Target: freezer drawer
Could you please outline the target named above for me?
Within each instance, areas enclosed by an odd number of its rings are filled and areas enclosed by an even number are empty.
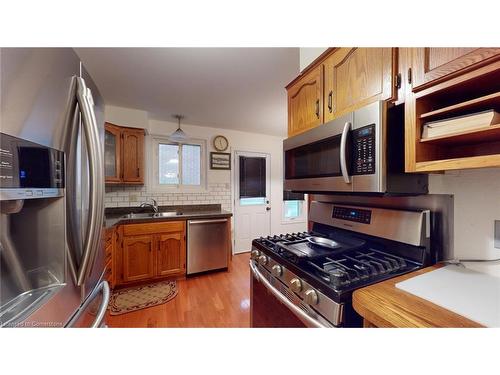
[[[229,219],[225,218],[223,219],[193,220],[188,221],[187,258],[187,275],[191,274],[213,270],[227,268],[228,264],[229,248],[230,244],[229,237]]]

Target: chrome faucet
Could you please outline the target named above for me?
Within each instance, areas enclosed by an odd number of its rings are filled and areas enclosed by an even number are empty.
[[[141,203],[140,207],[143,208],[148,207],[152,209],[154,213],[158,213],[159,210],[158,207],[157,201],[155,199],[151,199],[152,203],[149,203],[145,202]]]

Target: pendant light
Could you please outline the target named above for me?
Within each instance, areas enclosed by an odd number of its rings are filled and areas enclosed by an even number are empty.
[[[185,141],[189,139],[188,135],[181,129],[181,121],[184,117],[185,116],[176,114],[172,116],[178,120],[178,127],[176,131],[172,133],[169,137],[169,140],[175,142],[181,142]]]

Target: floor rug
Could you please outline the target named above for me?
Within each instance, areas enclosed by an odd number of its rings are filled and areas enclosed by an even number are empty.
[[[118,315],[130,312],[165,303],[173,299],[177,294],[177,287],[175,281],[163,281],[155,283],[113,291],[110,300],[109,305],[110,315]]]

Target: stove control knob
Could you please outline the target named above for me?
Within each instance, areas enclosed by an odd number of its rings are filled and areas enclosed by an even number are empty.
[[[279,265],[274,265],[272,268],[272,273],[275,277],[279,277],[282,276],[283,272],[283,270],[281,266]]]
[[[317,305],[319,301],[318,299],[318,295],[316,291],[312,289],[308,289],[305,293],[305,295],[304,299],[307,304],[312,305]]]
[[[268,260],[267,256],[263,255],[262,255],[258,257],[258,260],[261,265],[266,265],[268,262]]]
[[[259,257],[260,253],[258,250],[252,250],[251,253],[251,258],[253,259],[257,259]]]
[[[292,291],[293,291],[297,293],[301,291],[302,289],[302,284],[301,280],[297,278],[293,278],[290,282],[291,287]]]

